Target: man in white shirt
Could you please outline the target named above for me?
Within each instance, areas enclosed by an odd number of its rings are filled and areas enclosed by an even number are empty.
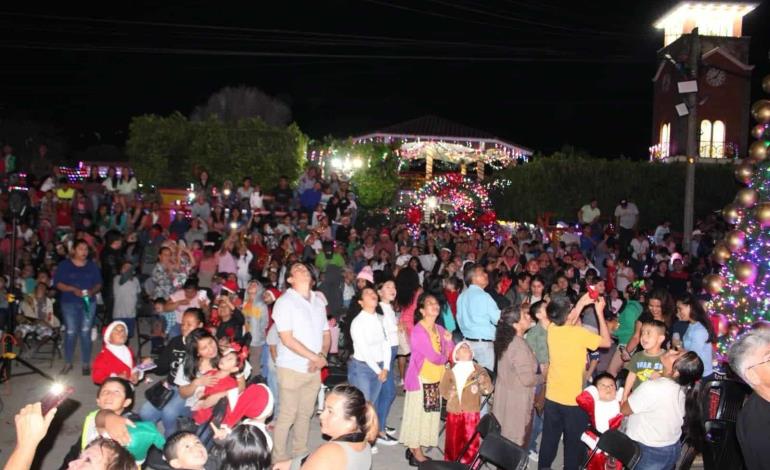
[[[578,213],[578,219],[580,224],[587,224],[592,225],[598,223],[601,213],[600,209],[598,207],[598,200],[595,198],[591,200],[589,204],[582,206]]]
[[[286,280],[291,287],[275,302],[273,316],[280,339],[277,350],[276,363],[280,402],[280,412],[277,418],[274,432],[273,461],[279,462],[308,455],[308,440],[310,424],[321,383],[320,371],[327,364],[326,357],[330,347],[331,339],[327,320],[325,303],[321,297],[311,290],[312,277],[309,268],[301,263],[294,263],[288,268]],[[288,438],[290,429],[293,433],[291,448],[288,447]]]
[[[657,226],[654,235],[655,244],[658,246],[662,246],[664,237],[672,231],[670,229],[671,223],[669,220],[665,220],[661,225]]]
[[[622,199],[619,204],[615,209],[614,215],[616,220],[616,224],[618,228],[619,240],[619,246],[621,257],[625,257],[630,243],[634,235],[634,231],[638,220],[639,212],[636,205],[626,199]]]

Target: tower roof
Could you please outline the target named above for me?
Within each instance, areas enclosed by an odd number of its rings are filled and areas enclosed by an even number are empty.
[[[724,1],[683,1],[676,4],[654,23],[654,28],[666,30],[664,44],[666,46],[684,34],[689,34],[697,26],[700,35],[728,37],[740,37],[742,33],[742,18],[756,8],[759,4],[754,2]]]

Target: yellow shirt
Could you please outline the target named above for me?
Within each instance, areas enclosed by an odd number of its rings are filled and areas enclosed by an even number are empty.
[[[547,331],[547,339],[550,361],[547,378],[546,399],[567,406],[577,406],[576,397],[583,391],[583,374],[586,369],[587,350],[594,350],[598,348],[602,337],[579,326],[570,325],[560,326],[551,323]]]
[[[435,364],[425,359],[419,374],[420,378],[423,383],[435,383],[440,381],[445,370],[445,366]],[[441,339],[435,327],[427,331],[429,335],[433,349],[437,352],[441,352]]]

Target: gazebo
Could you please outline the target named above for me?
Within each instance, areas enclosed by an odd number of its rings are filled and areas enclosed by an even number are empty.
[[[378,141],[388,143],[401,143],[399,157],[409,161],[425,159],[425,181],[430,181],[433,177],[434,161],[443,161],[457,166],[462,175],[466,174],[468,166],[475,167],[478,181],[484,178],[485,168],[488,164],[491,168],[500,169],[528,161],[533,152],[529,149],[503,140],[493,135],[437,116],[428,115],[377,130],[352,138],[354,142]]]

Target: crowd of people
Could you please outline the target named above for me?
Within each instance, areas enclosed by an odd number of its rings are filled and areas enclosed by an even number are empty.
[[[72,447],[70,469],[86,459],[114,462],[107,468],[128,468],[143,460],[148,468],[368,469],[380,446],[402,445],[411,466],[430,459],[426,448],[443,447],[445,459],[470,463],[480,444],[473,432],[481,417],[491,412],[501,424],[501,435],[527,450],[539,468],[550,468],[563,441],[564,469],[577,469],[587,456],[582,435],[590,425],[600,431],[619,426],[642,447],[639,468],[673,468],[685,443],[697,446],[702,440],[697,411],[698,383],[714,379],[728,369],[714,352],[720,337],[736,334],[737,326],[706,313],[703,277],[718,269],[708,254],[727,227],[713,216],[700,220],[689,248],[676,243],[667,220],[651,231],[638,226],[639,210],[631,200],[620,200],[611,217],[604,217],[594,200],[577,210],[577,221],[560,230],[523,225],[514,231],[466,232],[427,223],[417,229],[398,223],[376,227],[362,222],[350,183],[333,174],[326,179],[312,166],[293,184],[285,177],[266,192],[249,178],[217,185],[205,170],[195,177],[189,207],[178,207],[173,217],[137,193],[139,186],[128,168],[111,169],[104,179],[96,171],[75,186],[55,169],[28,177],[30,206],[18,222],[13,266],[8,218],[0,229],[3,268],[16,285],[0,277],[0,293],[19,292],[19,309],[0,308],[4,329],[22,344],[63,339],[64,375],[73,373],[78,341],[80,368],[98,386],[97,409],[85,420],[83,437]],[[760,324],[730,359],[736,374],[755,389],[755,416],[767,416],[768,336]],[[20,456],[5,468],[20,469],[56,411],[43,416],[39,406],[29,406],[16,417]],[[329,442],[314,450],[309,448],[310,421],[317,412]],[[144,324],[151,352],[142,358],[128,346]],[[758,440],[746,423],[739,434],[748,463]],[[404,395],[402,416],[391,416],[392,404],[401,390]],[[142,407],[133,414],[134,388],[146,392]],[[92,361],[92,343],[101,335],[101,350]],[[147,374],[159,377],[150,387],[142,384]]]

